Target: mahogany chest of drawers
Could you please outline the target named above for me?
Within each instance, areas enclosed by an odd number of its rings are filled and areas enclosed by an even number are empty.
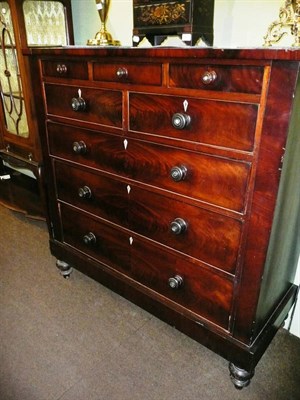
[[[267,50],[159,49],[106,49],[69,47],[60,49],[31,49],[31,65],[36,84],[35,92],[40,104],[40,132],[44,155],[45,185],[48,202],[50,242],[51,250],[63,275],[68,276],[73,266],[116,291],[229,360],[231,377],[237,388],[247,386],[254,373],[254,368],[295,301],[297,287],[292,283],[296,265],[269,262],[270,241],[284,153],[294,107],[299,67],[299,53]],[[290,142],[292,149],[299,140],[296,135]]]

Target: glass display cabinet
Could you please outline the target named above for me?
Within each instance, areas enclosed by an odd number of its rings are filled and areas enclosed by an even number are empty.
[[[71,8],[71,0],[57,0],[53,1],[41,0],[7,0],[0,2],[0,25],[1,29],[0,42],[1,47],[0,56],[0,182],[0,202],[9,207],[35,217],[43,216],[43,211],[40,186],[41,182],[41,156],[35,112],[34,98],[32,94],[28,60],[22,54],[22,49],[33,46],[60,46],[74,43]]]

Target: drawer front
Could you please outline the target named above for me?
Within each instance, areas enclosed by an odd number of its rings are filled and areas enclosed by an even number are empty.
[[[162,65],[157,63],[158,64],[137,63],[133,64],[127,63],[112,63],[108,64],[104,63],[93,63],[93,76],[94,80],[98,81],[109,82],[114,82],[134,84],[142,84],[154,86],[160,86],[162,83]]]
[[[228,272],[234,274],[237,261],[242,227],[240,222],[231,218],[193,206],[132,186],[130,193],[130,214],[129,221],[130,229],[151,239],[168,246],[213,266]]]
[[[127,149],[125,155],[124,169],[129,177],[137,180],[181,195],[243,213],[245,206],[247,185],[249,177],[250,164],[213,156],[181,150],[178,149],[137,140],[128,139]],[[173,178],[180,179],[177,181]]]
[[[58,85],[50,84],[45,84],[45,89],[47,114],[62,117],[109,126],[113,127],[122,128],[122,92],[120,91],[100,89],[82,88],[75,86]],[[75,108],[79,103],[78,99],[83,99],[85,104],[85,109],[74,110],[72,106],[73,103]]]
[[[115,173],[133,179],[185,196],[226,208],[239,212],[244,212],[246,200],[246,192],[251,164],[248,163],[180,150],[169,147],[132,139],[124,139],[116,135],[111,135],[50,123],[48,127],[48,139],[52,155],[92,167]],[[74,143],[83,142],[86,146],[87,150],[85,154],[77,154],[73,152]],[[176,181],[170,176],[178,175],[182,171],[183,179]]]
[[[63,241],[67,244],[89,256],[130,277],[160,294],[207,319],[227,329],[232,299],[232,282],[208,270],[188,262],[188,261],[146,241],[143,241],[134,235],[130,236],[119,230],[83,214],[77,210],[61,205],[61,211],[63,235]],[[179,274],[183,280],[183,284],[177,291],[169,286],[169,279]]]
[[[205,90],[211,90],[229,92],[236,92],[256,94],[260,94],[262,89],[263,76],[264,72],[264,67],[248,66],[216,65],[175,64],[171,64],[169,68],[170,86]]]
[[[257,114],[258,106],[251,104],[233,103],[221,101],[205,100],[190,98],[160,95],[151,95],[134,93],[130,93],[129,100],[129,110],[130,116],[129,129],[133,131],[148,133],[165,137],[173,138],[192,143],[199,143],[253,152],[254,144]],[[178,129],[173,126],[173,123],[178,124],[178,120],[181,124]]]
[[[79,61],[59,60],[55,61],[47,60],[42,60],[42,70],[43,76],[55,77],[62,78],[73,79],[88,80],[88,63],[84,61]]]
[[[129,236],[123,232],[113,227],[92,218],[82,213],[76,209],[73,209],[61,204],[61,213],[63,236],[63,242],[93,258],[117,270],[127,273],[130,271],[130,245]]]
[[[169,299],[179,304],[205,318],[227,329],[231,308],[233,289],[233,284],[228,280],[215,274],[211,271],[190,263],[184,258],[175,255],[162,248],[154,246],[147,242],[142,241],[135,238],[132,244],[132,269],[131,274],[133,278]],[[177,275],[182,278],[183,284],[177,289],[172,289],[169,285],[169,280]]]
[[[54,167],[56,182],[57,196],[59,200],[65,202],[101,217],[128,228],[128,194],[127,185],[114,179],[108,178],[101,175],[85,171],[79,168],[71,167],[59,162],[55,162]]]
[[[142,189],[134,185],[130,185],[111,178],[85,171],[80,168],[70,167],[55,161],[55,169],[57,193],[58,200],[62,201],[132,230],[146,237],[168,246],[220,269],[234,274],[236,265],[241,233],[241,223],[231,218],[174,200]]]

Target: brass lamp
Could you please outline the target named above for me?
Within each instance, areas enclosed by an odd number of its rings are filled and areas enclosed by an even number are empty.
[[[97,32],[94,39],[90,39],[87,41],[87,45],[106,46],[119,46],[120,42],[117,40],[113,40],[112,35],[108,32],[107,31],[106,26],[106,22],[109,10],[110,4],[110,0],[96,0],[96,4],[98,12],[100,17],[101,23],[101,27],[99,32]]]

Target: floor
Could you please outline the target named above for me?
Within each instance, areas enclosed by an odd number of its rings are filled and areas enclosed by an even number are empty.
[[[241,391],[236,390],[230,381],[227,361],[202,346],[79,272],[75,271],[68,280],[62,278],[55,268],[55,260],[48,250],[48,234],[44,222],[31,220],[21,215],[0,207],[0,400],[211,400],[215,399],[230,400],[234,399],[253,400],[271,399],[276,400],[300,400],[300,339],[281,328],[256,368],[256,373],[250,385]]]

